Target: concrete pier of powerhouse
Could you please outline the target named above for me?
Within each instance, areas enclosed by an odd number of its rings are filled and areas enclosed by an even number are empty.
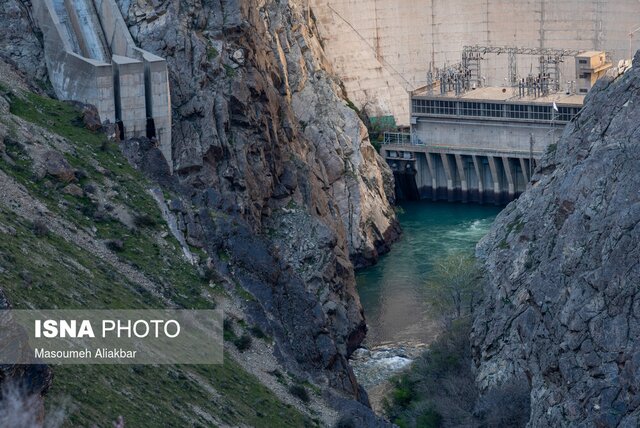
[[[564,127],[581,109],[585,95],[556,93],[540,97],[513,97],[512,88],[481,88],[458,95],[451,93],[435,95],[425,91],[413,93],[411,100],[412,125],[410,133],[387,133],[380,152],[391,167],[399,183],[404,183],[405,189],[399,189],[405,198],[501,204],[507,203],[524,192],[538,161],[544,152],[553,148]]]

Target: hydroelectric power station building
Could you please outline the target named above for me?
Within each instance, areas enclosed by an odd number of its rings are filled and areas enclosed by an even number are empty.
[[[438,70],[428,78],[433,82],[411,93],[411,133],[386,133],[381,152],[394,172],[401,197],[409,199],[424,199],[502,204],[512,200],[525,190],[537,161],[546,150],[552,150],[565,125],[577,115],[590,88],[611,66],[604,52],[582,52],[547,49],[542,51],[533,49],[465,47],[462,63]],[[539,55],[540,73],[521,79],[512,69],[503,87],[484,87],[481,71],[481,61],[487,53],[505,53],[512,59],[515,55],[523,53]],[[576,62],[576,79],[563,83],[559,71],[559,64],[570,55]]]

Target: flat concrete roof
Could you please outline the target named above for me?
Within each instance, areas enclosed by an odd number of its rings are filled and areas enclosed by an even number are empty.
[[[575,94],[568,95],[564,92],[551,93],[549,96],[535,98],[531,96],[518,97],[518,88],[490,87],[484,87],[465,92],[458,96],[453,92],[448,92],[443,95],[439,93],[439,88],[434,89],[433,94],[429,94],[427,88],[422,88],[413,93],[413,97],[421,97],[451,99],[456,99],[468,101],[477,101],[484,102],[488,101],[507,102],[534,104],[553,104],[554,101],[559,105],[574,105],[583,106],[585,95]]]
[[[589,57],[589,58],[602,55],[606,55],[605,52],[601,51],[597,51],[593,50],[595,51],[587,51],[579,53],[576,57],[584,58],[585,57]]]

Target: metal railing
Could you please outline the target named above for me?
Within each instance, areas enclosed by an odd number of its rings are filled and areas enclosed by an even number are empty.
[[[384,134],[383,144],[411,145],[425,145],[425,143],[419,139],[416,133],[386,132]]]

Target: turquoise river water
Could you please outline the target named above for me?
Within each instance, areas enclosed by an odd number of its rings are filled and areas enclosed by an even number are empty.
[[[403,230],[403,235],[388,254],[382,257],[377,265],[357,272],[358,289],[369,328],[366,345],[370,347],[393,344],[429,344],[438,332],[438,323],[429,313],[427,294],[424,285],[437,261],[450,252],[464,250],[473,251],[476,244],[487,232],[495,218],[502,208],[489,206],[420,202],[406,202],[401,204],[404,211],[399,217]]]

